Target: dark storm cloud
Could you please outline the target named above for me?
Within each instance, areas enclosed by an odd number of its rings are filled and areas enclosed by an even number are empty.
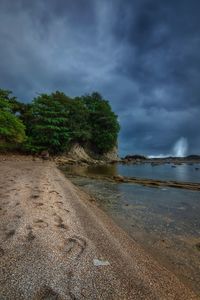
[[[200,124],[200,86],[199,82],[200,74],[200,20],[199,16],[200,4],[198,0],[165,1],[159,0],[127,0],[97,1],[69,0],[29,1],[25,0],[7,1],[0,0],[0,37],[1,45],[0,52],[1,56],[0,65],[0,87],[11,89],[22,100],[29,101],[39,92],[50,92],[56,90],[62,90],[68,94],[73,96],[97,90],[110,100],[113,108],[118,115],[121,125],[121,129],[119,145],[121,153],[134,152],[149,154],[170,153],[175,142],[181,137],[187,138],[189,145],[189,152],[199,152],[200,144],[199,130]]]

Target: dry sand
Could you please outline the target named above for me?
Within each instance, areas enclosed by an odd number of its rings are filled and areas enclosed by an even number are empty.
[[[198,299],[193,292],[186,287],[171,273],[156,262],[136,243],[94,204],[87,195],[82,192],[66,179],[52,162],[32,161],[31,159],[20,157],[8,158],[4,160],[0,156],[0,268],[0,300],[37,299],[180,299]],[[106,262],[104,266],[94,266],[94,259]]]

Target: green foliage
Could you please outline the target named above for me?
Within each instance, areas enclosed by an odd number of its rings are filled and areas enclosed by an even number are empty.
[[[44,151],[44,147],[38,145],[37,146],[33,137],[29,136],[26,140],[21,150],[22,150],[22,152],[33,154],[35,154],[40,153],[43,149]]]
[[[100,94],[96,92],[88,95],[72,99],[63,93],[57,91],[49,95],[42,94],[35,98],[31,104],[20,103],[15,97],[11,97],[10,91],[0,89],[0,139],[9,142],[15,142],[19,143],[25,141],[25,135],[24,131],[26,126],[27,139],[23,144],[23,149],[28,152],[34,153],[43,150],[47,150],[52,153],[60,153],[69,149],[72,144],[77,142],[90,148],[96,152],[102,154],[112,149],[117,144],[117,138],[120,127],[116,116],[112,110],[108,101],[102,98]]]
[[[11,144],[15,144],[22,143],[25,139],[26,138],[25,133],[25,127],[22,122],[17,116],[13,114],[12,109],[12,105],[9,101],[9,96],[10,92],[5,90],[0,90],[0,141],[1,145],[5,145],[9,143]]]
[[[33,101],[31,112],[32,116],[32,122],[31,135],[33,142],[33,146],[42,149],[48,150],[53,153],[63,152],[66,148],[69,141],[68,115],[69,113],[65,103],[66,99],[60,98],[55,94],[48,95],[42,94]]]
[[[15,97],[11,97],[12,92],[9,90],[0,89],[0,98],[5,100],[8,101],[11,99],[15,99]]]
[[[67,117],[66,124],[68,128],[69,138],[69,142],[72,144],[76,142],[83,143],[87,141],[90,137],[90,128],[88,122],[88,118],[89,116],[87,108],[86,108],[84,103],[81,99],[77,97],[73,99],[65,95],[64,93],[56,91],[56,92],[51,94],[54,100],[59,101],[63,106],[63,111],[65,111],[65,116]]]
[[[70,134],[71,143],[77,142],[81,144],[87,143],[88,139],[89,141],[91,137],[91,130],[89,122],[89,113],[83,101],[77,97],[69,103],[69,113],[68,122]]]
[[[26,133],[29,137],[30,133],[31,121],[32,117],[31,110],[32,105],[31,104],[23,103],[18,101],[17,98],[12,96],[12,92],[8,90],[4,90],[0,89],[0,98],[5,99],[10,108],[10,111],[20,119],[25,126],[26,124]]]
[[[82,100],[85,104],[89,113],[89,122],[91,129],[91,137],[90,141],[92,146],[95,151],[101,154],[107,152],[116,146],[118,134],[120,127],[118,122],[117,117],[112,110],[110,105],[108,101],[103,99],[101,95],[96,92],[90,95],[82,96]]]
[[[8,111],[1,111],[0,114],[0,139],[9,142],[21,143],[22,142],[25,140],[25,127],[19,119],[13,115]],[[0,100],[1,102],[1,98]]]

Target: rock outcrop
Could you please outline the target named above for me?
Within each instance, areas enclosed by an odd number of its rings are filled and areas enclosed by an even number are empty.
[[[77,143],[73,145],[68,153],[68,155],[74,159],[79,160],[81,160],[87,162],[92,162],[95,160],[93,159],[87,154],[85,150],[80,144]]]
[[[108,152],[103,155],[103,159],[110,161],[120,161],[120,159],[118,155],[118,149],[116,145],[112,150]]]
[[[71,147],[71,148],[69,152],[64,155],[58,157],[54,160],[60,164],[72,164],[76,163],[87,164],[103,164],[112,162],[116,162],[120,161],[120,159],[118,155],[117,147],[114,147],[113,150],[109,151],[110,152],[103,154],[105,155],[100,155],[96,154],[89,149],[84,148],[84,147],[77,143]]]

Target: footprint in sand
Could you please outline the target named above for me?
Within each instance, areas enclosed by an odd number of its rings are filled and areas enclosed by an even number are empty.
[[[56,201],[55,204],[62,204],[63,206],[63,202],[61,201]]]
[[[35,227],[43,228],[48,227],[48,223],[45,221],[41,219],[38,219],[33,222],[35,223],[34,226]]]
[[[58,208],[62,209],[63,203],[62,201],[57,201],[54,203]]]
[[[62,218],[56,214],[55,213],[55,218],[54,219],[56,222],[57,223],[56,226],[64,229],[68,229],[68,228],[63,222]]]
[[[41,196],[38,194],[34,194],[30,197],[32,198],[36,199],[34,198],[39,198]]]
[[[26,236],[27,241],[31,242],[32,241],[35,239],[35,236],[32,231],[32,228],[29,224],[27,227],[28,231],[27,238]]]
[[[59,209],[64,210],[68,212],[70,211],[64,208],[63,207],[64,203],[61,201],[57,201],[53,203],[55,204],[53,205],[56,205]]]
[[[20,219],[22,217],[19,215],[15,215],[16,218]]]
[[[6,231],[6,237],[9,238],[10,238],[15,235],[15,231],[13,228],[11,231],[10,229],[7,233]]]
[[[63,197],[59,194],[61,193],[56,192],[58,191],[52,190],[50,191],[49,192],[49,193],[53,193],[57,194],[61,199]]]
[[[38,291],[36,295],[33,299],[34,300],[62,300],[62,299],[59,294],[49,287],[47,286],[42,287],[39,291]]]
[[[58,227],[65,229],[69,229],[68,228],[64,223],[61,223],[57,224],[57,228]]]
[[[35,203],[35,205],[36,207],[40,207],[44,205],[43,203],[39,202],[40,203]]]
[[[4,252],[3,248],[0,247],[0,257],[1,257],[5,254],[5,250]]]
[[[74,236],[68,238],[65,244],[64,251],[67,255],[68,258],[79,258],[81,256],[85,249],[87,244],[85,239],[79,236],[74,235]]]

